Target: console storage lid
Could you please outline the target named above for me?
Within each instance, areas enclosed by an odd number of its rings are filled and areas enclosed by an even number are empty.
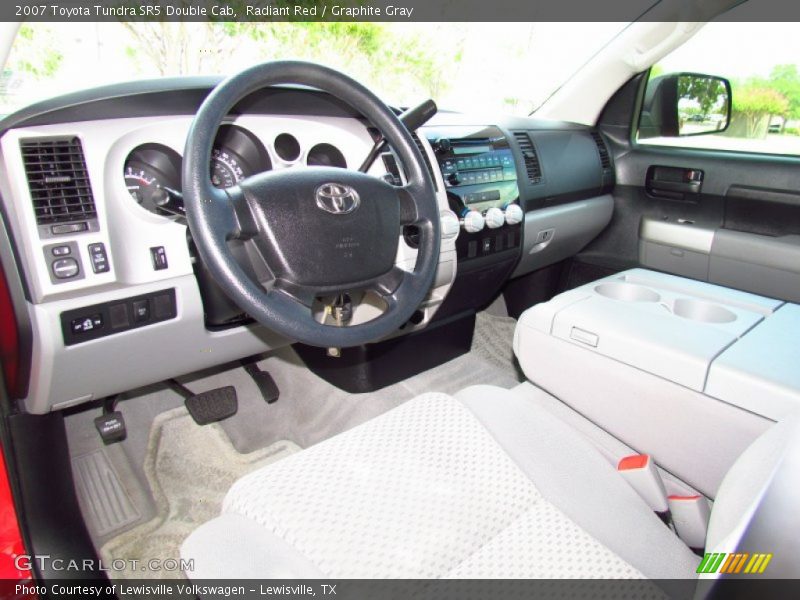
[[[761,324],[728,348],[714,360],[710,368],[705,389],[706,394],[772,419],[779,420],[800,409],[800,306],[795,304],[784,304]]]
[[[713,360],[781,306],[781,302],[704,283],[640,269],[634,269],[575,289],[560,295],[549,302],[529,309],[521,318],[519,327],[533,327],[543,332],[692,389],[702,392]],[[519,356],[520,363],[526,359]]]

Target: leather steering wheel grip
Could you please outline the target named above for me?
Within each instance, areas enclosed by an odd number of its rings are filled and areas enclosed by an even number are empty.
[[[364,86],[338,71],[313,63],[298,61],[275,61],[256,65],[226,79],[217,86],[201,105],[190,127],[184,153],[182,183],[188,226],[200,256],[217,282],[232,300],[258,322],[292,340],[323,347],[348,347],[376,341],[394,332],[408,320],[430,290],[438,263],[440,244],[439,210],[433,184],[420,152],[408,131],[392,110]],[[366,281],[355,275],[352,284],[360,289],[380,290],[385,293],[387,308],[381,315],[365,323],[341,327],[325,325],[316,321],[308,304],[286,290],[294,286],[276,278],[276,285],[266,288],[251,279],[233,256],[227,244],[229,239],[254,236],[261,239],[270,220],[269,190],[274,181],[283,190],[293,185],[298,209],[307,210],[314,201],[307,191],[330,175],[331,171],[309,169],[307,176],[294,168],[253,176],[229,191],[214,188],[208,175],[212,147],[219,126],[237,102],[258,89],[281,84],[298,84],[322,90],[349,104],[379,130],[398,155],[409,182],[401,188],[388,188],[398,205],[390,208],[397,217],[397,241],[400,237],[402,224],[415,223],[421,234],[414,271],[407,273],[392,265],[383,275]],[[382,231],[364,231],[358,235],[385,237],[388,224]],[[329,294],[333,288],[321,282],[317,289]],[[356,185],[363,181],[348,171],[349,180]],[[304,236],[304,243],[310,247],[318,240]],[[333,228],[341,222],[334,219],[326,222]],[[348,286],[337,280],[338,287],[345,292]],[[367,242],[379,244],[382,240],[372,239]],[[323,256],[330,249],[319,248]],[[369,183],[370,190],[375,190],[375,183]]]

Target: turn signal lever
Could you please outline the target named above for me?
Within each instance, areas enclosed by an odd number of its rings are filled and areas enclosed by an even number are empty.
[[[398,118],[406,127],[412,133],[427,122],[436,114],[438,107],[432,99],[428,99],[417,106],[409,109],[400,114]],[[386,140],[382,137],[377,140],[359,169],[362,172],[367,172],[376,159],[386,146]]]

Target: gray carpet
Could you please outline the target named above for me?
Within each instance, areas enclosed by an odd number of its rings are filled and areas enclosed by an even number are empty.
[[[180,542],[196,525],[218,514],[223,496],[232,483],[247,471],[356,426],[426,391],[453,393],[472,384],[491,384],[509,388],[524,380],[513,356],[512,343],[516,321],[498,313],[479,313],[471,351],[444,364],[371,394],[348,394],[309,372],[291,348],[282,349],[260,360],[258,365],[272,375],[281,391],[280,401],[266,405],[252,379],[238,365],[230,365],[179,379],[195,393],[226,385],[235,385],[239,401],[238,413],[219,424],[197,427],[182,406],[182,398],[165,386],[152,386],[131,395],[119,405],[128,426],[128,440],[111,446],[104,447],[92,423],[100,408],[71,414],[67,419],[68,437],[75,470],[79,499],[91,533],[104,558],[176,558]]]
[[[285,457],[300,449],[291,442],[283,441],[246,455],[236,452],[217,423],[201,427],[195,424],[184,407],[179,407],[161,414],[155,420],[149,437],[147,457],[144,468],[156,504],[157,514],[153,519],[113,538],[101,548],[101,556],[106,565],[121,564],[113,561],[124,561],[127,568],[109,573],[114,578],[171,578],[183,576],[180,571],[150,570],[146,561],[156,560],[168,565],[165,559],[179,559],[179,545],[196,527],[219,514],[223,498],[229,487],[239,478],[250,471]],[[132,561],[138,561],[137,567]]]

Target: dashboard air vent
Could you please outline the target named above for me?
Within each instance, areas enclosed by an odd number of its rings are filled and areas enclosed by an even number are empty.
[[[95,219],[97,214],[80,140],[76,137],[65,138],[23,139],[20,144],[22,156],[37,222],[40,226],[55,223]]]
[[[432,167],[425,149],[422,144],[418,135],[417,132],[411,132],[411,135],[421,154],[424,160],[429,172],[434,185],[434,189],[438,190],[438,188]]]
[[[516,131],[514,136],[520,148],[524,161],[528,179],[530,183],[537,184],[542,181],[542,173],[540,164],[535,147],[528,133],[524,131]]]
[[[597,147],[602,167],[605,172],[611,169],[611,165],[610,156],[604,140],[601,134],[596,131],[592,131],[591,134]]]

